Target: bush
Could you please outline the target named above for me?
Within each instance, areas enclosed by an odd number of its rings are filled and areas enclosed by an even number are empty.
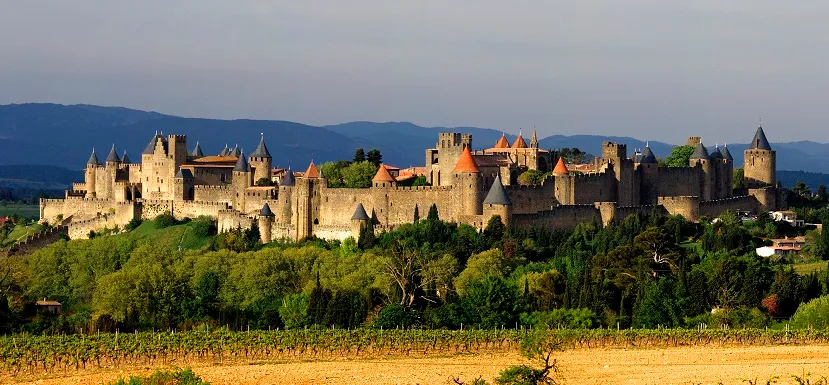
[[[175,225],[179,223],[170,212],[164,212],[156,217],[155,220],[156,228],[161,229],[169,227]]]
[[[420,325],[420,316],[418,312],[412,309],[408,309],[398,304],[391,304],[382,308],[375,322],[374,327],[379,328],[386,329],[405,328]]]
[[[600,327],[599,317],[591,310],[584,308],[582,309],[556,309],[546,312],[535,312],[528,314],[524,312],[521,316],[521,324],[534,327],[579,329],[590,329]]]
[[[199,377],[189,368],[181,370],[178,370],[170,372],[163,372],[156,370],[151,376],[131,376],[128,382],[122,378],[115,382],[110,383],[110,385],[209,385],[209,383],[204,381]]]
[[[125,231],[129,232],[135,229],[141,225],[142,221],[140,218],[133,218],[125,227]]]
[[[829,325],[829,296],[823,296],[800,305],[791,319],[792,324],[797,327],[810,327],[818,329],[826,329]]]

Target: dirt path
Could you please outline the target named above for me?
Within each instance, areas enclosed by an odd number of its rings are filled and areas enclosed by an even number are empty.
[[[765,346],[709,348],[619,349],[585,349],[565,351],[557,355],[561,371],[558,376],[566,384],[718,384],[747,384],[746,380],[766,380],[779,375],[778,384],[793,384],[791,375],[809,373],[829,375],[829,345],[811,345],[807,346]],[[280,363],[260,363],[194,366],[194,371],[212,385],[307,384],[361,384],[372,385],[405,384],[449,384],[453,375],[469,380],[480,376],[491,381],[504,367],[527,362],[515,352],[505,352],[500,354],[493,354],[419,357],[393,357],[372,359],[303,361]],[[68,385],[98,385],[132,374],[147,374],[151,370],[140,368],[128,370],[108,370],[69,377],[46,379],[19,384]],[[13,381],[7,377],[0,377],[0,381]]]

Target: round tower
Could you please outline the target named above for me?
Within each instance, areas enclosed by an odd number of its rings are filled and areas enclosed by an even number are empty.
[[[270,182],[271,180],[272,158],[264,141],[264,134],[262,133],[260,138],[260,142],[254,152],[250,154],[249,162],[254,171],[253,180],[255,184],[264,179]]]
[[[246,189],[252,185],[252,174],[250,166],[246,160],[243,152],[241,150],[236,164],[232,172],[232,183],[235,193],[235,200],[234,209],[243,213],[246,211],[245,204],[245,199]]]
[[[689,163],[690,168],[699,166],[702,171],[700,185],[700,201],[708,201],[713,199],[712,196],[715,173],[712,166],[710,157],[705,146],[701,142],[697,144],[694,153],[690,156]]]
[[[733,182],[734,160],[733,156],[730,153],[726,144],[721,150],[721,154],[723,155],[723,170],[724,174],[722,180],[724,197],[729,198],[733,196]]]
[[[776,153],[771,147],[764,133],[762,126],[759,126],[751,143],[744,153],[744,175],[747,188],[758,188],[770,186],[772,187],[776,186]]]
[[[472,156],[468,146],[463,148],[463,150],[453,171],[453,184],[454,188],[457,192],[455,197],[461,199],[459,214],[473,216],[482,214],[482,183],[480,171]]]
[[[483,226],[485,227],[488,222],[493,216],[498,215],[505,226],[509,226],[511,221],[512,209],[512,203],[504,187],[501,182],[500,175],[497,175],[483,203]]]
[[[359,240],[361,229],[367,226],[371,226],[371,218],[367,213],[362,203],[358,203],[354,213],[351,218],[351,235],[355,240]]]
[[[295,183],[295,178],[293,172],[290,167],[286,171],[284,176],[280,182],[278,195],[277,220],[281,223],[290,223],[291,221],[292,200]]]
[[[98,159],[95,152],[94,147],[88,161],[85,170],[85,185],[86,191],[85,198],[96,198],[96,173],[97,169],[101,167],[101,163]]]
[[[272,238],[272,226],[274,219],[274,215],[269,206],[266,202],[259,213],[258,221],[258,225],[260,234],[260,239],[261,243],[266,244],[271,242]]]

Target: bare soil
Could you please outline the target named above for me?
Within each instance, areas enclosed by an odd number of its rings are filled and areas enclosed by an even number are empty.
[[[563,351],[556,355],[559,366],[558,379],[562,384],[748,384],[750,380],[759,379],[761,384],[774,377],[778,377],[778,384],[794,384],[792,375],[813,374],[813,380],[819,375],[829,376],[829,345],[791,346],[701,347],[687,347],[620,349],[583,349]],[[445,356],[401,356],[366,358],[329,358],[313,360],[238,362],[222,364],[206,363],[192,365],[197,374],[213,385],[306,384],[361,384],[372,385],[405,384],[452,384],[451,377],[471,380],[480,376],[490,381],[508,365],[532,364],[513,351]],[[59,385],[100,385],[131,375],[145,375],[152,372],[151,368],[135,367],[124,369],[103,369],[72,373],[34,380],[22,380],[0,375],[0,383]]]

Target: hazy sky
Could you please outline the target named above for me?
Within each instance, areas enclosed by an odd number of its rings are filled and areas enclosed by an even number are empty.
[[[542,136],[558,133],[620,134],[678,143],[690,135],[701,135],[706,144],[749,141],[761,116],[770,141],[813,140],[825,142],[829,84],[829,2],[764,0],[602,0],[598,1],[502,0],[331,1],[163,0],[122,1],[0,0],[0,103],[47,102],[116,105],[193,117],[280,119],[318,125],[357,120],[408,121],[427,126],[481,126],[514,132],[536,126]]]

